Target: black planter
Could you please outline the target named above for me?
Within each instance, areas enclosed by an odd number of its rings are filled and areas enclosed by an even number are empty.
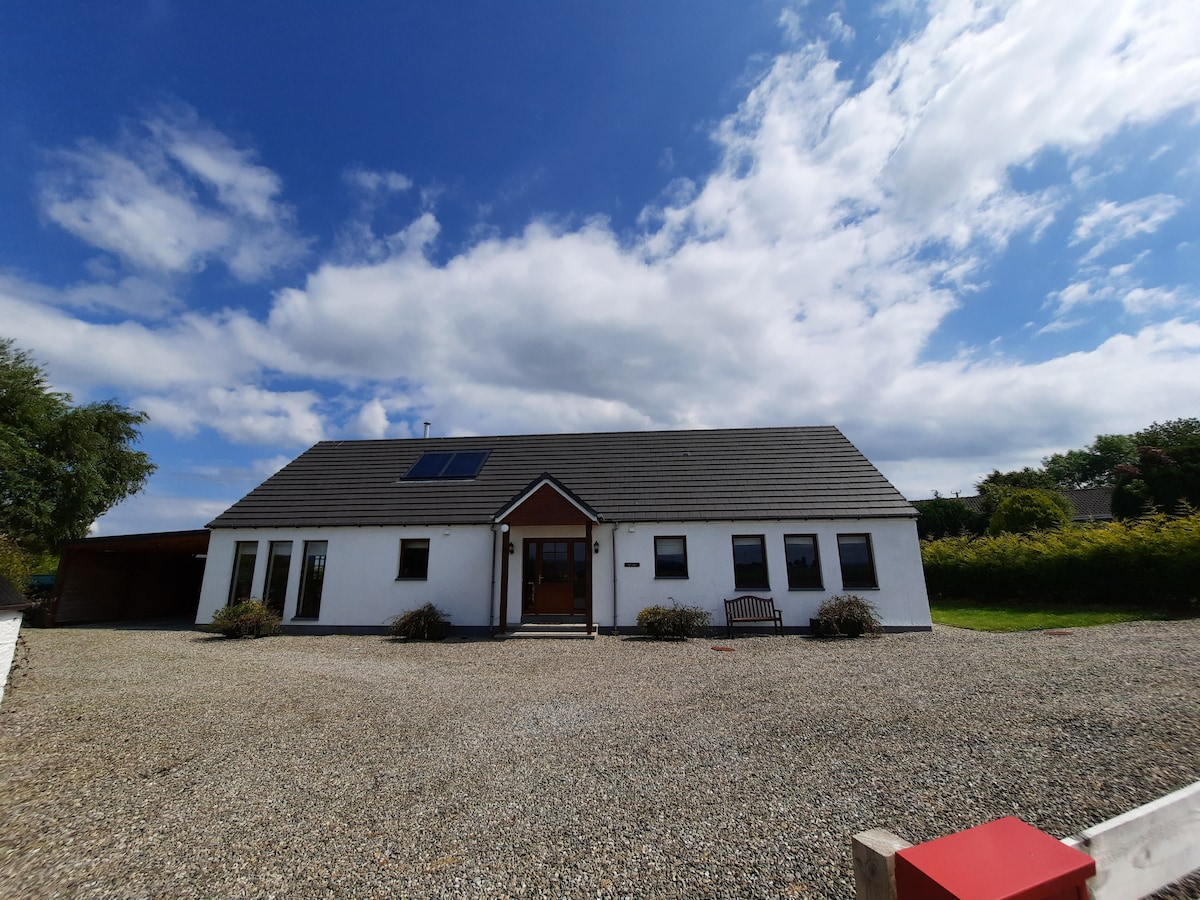
[[[443,621],[429,625],[426,631],[425,639],[429,641],[440,641],[445,639],[450,635],[451,623]]]
[[[857,622],[836,622],[837,629],[837,633],[831,634],[826,634],[822,632],[820,619],[815,618],[810,618],[810,632],[813,636],[822,637],[859,637],[865,632],[861,624]]]

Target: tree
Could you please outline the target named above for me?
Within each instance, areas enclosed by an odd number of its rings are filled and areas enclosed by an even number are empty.
[[[1114,484],[1117,478],[1116,468],[1136,462],[1138,442],[1133,435],[1099,435],[1088,448],[1081,450],[1070,450],[1065,453],[1056,453],[1042,460],[1043,469],[1061,489],[1068,489],[1105,486]]]
[[[1050,530],[1061,526],[1070,520],[1070,505],[1064,496],[1056,490],[1032,489],[1012,489],[1000,502],[990,520],[988,530],[990,534],[1014,533],[1023,534],[1038,530]]]
[[[995,469],[991,473],[976,484],[980,497],[981,516],[985,528],[994,515],[1002,501],[1016,491],[1032,489],[1054,491],[1058,488],[1054,481],[1045,471],[1026,466],[1022,469],[1005,472]]]
[[[1022,469],[1005,472],[995,469],[975,485],[982,494],[990,486],[1029,489],[1046,489],[1053,490],[1057,485],[1053,478],[1043,470],[1027,466]]]
[[[1177,515],[1181,510],[1200,507],[1200,444],[1191,446],[1174,447],[1168,451],[1146,446],[1139,447],[1137,464],[1122,467],[1113,498],[1113,512],[1119,518],[1133,518],[1154,510]]]
[[[1161,423],[1156,422],[1147,428],[1136,433],[1133,437],[1136,446],[1148,446],[1167,451],[1180,447],[1200,444],[1200,418],[1180,418]]]
[[[1200,419],[1182,418],[1154,424],[1132,436],[1137,446],[1136,460],[1118,467],[1113,499],[1113,512],[1119,518],[1132,518],[1156,509],[1169,514],[1176,514],[1180,508],[1194,508],[1200,505]]]
[[[44,370],[27,352],[16,349],[10,339],[0,339],[0,531],[30,550],[51,547],[66,540],[84,537],[91,522],[118,502],[140,491],[155,467],[146,454],[130,447],[140,438],[138,427],[148,419],[145,413],[132,411],[111,400],[72,407],[70,395],[48,390]]]
[[[934,499],[921,501],[919,505],[920,516],[917,522],[919,539],[935,539],[956,536],[966,533],[981,534],[988,520],[972,510],[959,499],[943,497],[935,493]]]

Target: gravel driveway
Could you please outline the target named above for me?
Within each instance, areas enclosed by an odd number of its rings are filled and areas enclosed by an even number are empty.
[[[24,632],[28,651],[0,710],[0,896],[89,898],[746,897],[853,897],[849,836],[878,825],[916,842],[1009,814],[1063,837],[1200,779],[1200,621],[1107,625],[1065,633],[979,634],[953,629],[832,643],[791,636],[653,643],[613,636],[587,642],[487,641],[405,644],[374,637],[280,637],[230,642],[182,629],[78,628]]]

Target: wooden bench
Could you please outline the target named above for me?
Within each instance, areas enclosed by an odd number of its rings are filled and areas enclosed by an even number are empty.
[[[782,612],[775,608],[772,598],[762,598],[751,594],[724,600],[728,635],[732,636],[734,623],[771,622],[776,634],[783,634]]]

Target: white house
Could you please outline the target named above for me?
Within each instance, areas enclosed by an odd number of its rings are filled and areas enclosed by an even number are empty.
[[[723,599],[748,594],[773,597],[787,630],[804,631],[822,599],[852,591],[874,603],[887,630],[927,630],[931,624],[915,524],[916,511],[861,453],[833,426],[319,442],[210,523],[211,534],[197,623],[209,623],[217,609],[244,596],[261,598],[281,611],[286,631],[379,632],[390,618],[431,601],[446,612],[458,633],[496,633],[541,617],[554,617],[605,630],[635,628],[638,611],[652,604],[680,603],[710,610],[717,625],[724,621]]]

